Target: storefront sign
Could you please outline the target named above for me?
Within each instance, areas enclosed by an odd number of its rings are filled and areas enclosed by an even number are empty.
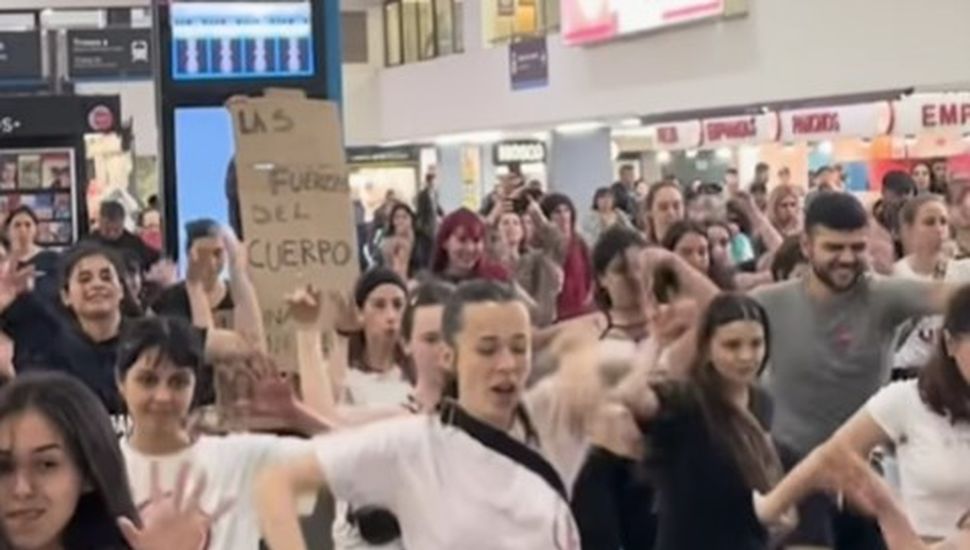
[[[536,140],[525,140],[521,141],[511,141],[501,142],[494,145],[493,154],[494,165],[504,165],[516,163],[544,163],[546,160],[546,146],[544,142]]]
[[[896,121],[893,132],[898,135],[915,135],[926,132],[939,132],[954,131],[962,133],[970,131],[970,92],[957,93],[915,94],[894,103]]]
[[[69,74],[74,78],[152,77],[151,29],[109,28],[102,29],[69,30],[67,34]]]
[[[513,90],[520,90],[548,86],[548,55],[546,37],[541,38],[519,40],[509,44],[509,66],[511,86]]]
[[[653,127],[655,135],[656,148],[660,150],[673,150],[692,149],[700,147],[702,143],[703,134],[701,122],[697,120],[660,124]]]
[[[577,45],[608,41],[620,36],[672,26],[702,19],[720,16],[725,13],[726,0],[652,0],[648,2],[622,2],[614,0],[561,0],[562,25],[565,42],[569,45]]]
[[[283,365],[295,365],[296,352],[293,327],[290,322],[285,298],[287,294],[312,283],[325,293],[350,288],[357,277],[358,267],[356,238],[338,109],[334,103],[307,99],[294,91],[269,90],[264,97],[233,101],[228,105],[235,127],[236,161],[242,222],[247,241],[248,263],[262,310],[269,353]],[[333,318],[323,320],[327,327]]]
[[[420,154],[418,149],[413,147],[400,147],[392,148],[370,147],[354,147],[347,149],[347,160],[348,164],[405,164],[418,163]]]
[[[0,81],[6,79],[33,80],[42,78],[42,70],[40,33],[36,31],[18,31],[16,32],[0,32]]]
[[[17,96],[0,99],[0,136],[34,137],[76,135],[94,132],[108,132],[116,130],[120,116],[120,101],[118,96]]]
[[[782,139],[786,141],[817,141],[848,137],[873,137],[888,133],[892,124],[892,112],[888,101],[863,104],[794,110],[781,112]]]
[[[777,140],[780,127],[777,113],[767,113],[767,114],[717,118],[702,121],[704,133],[703,144],[710,147],[730,146],[771,141]]]

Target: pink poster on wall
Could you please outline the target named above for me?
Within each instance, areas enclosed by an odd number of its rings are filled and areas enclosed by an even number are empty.
[[[567,44],[572,45],[588,44],[606,41],[619,36],[676,25],[723,14],[725,7],[725,0],[562,0],[561,8],[563,35]]]

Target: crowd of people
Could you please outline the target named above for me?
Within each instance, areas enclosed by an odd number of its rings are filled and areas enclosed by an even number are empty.
[[[584,205],[515,175],[503,176],[478,210],[441,208],[434,176],[426,179],[414,205],[390,199],[358,234],[362,270],[354,288],[323,291],[324,280],[289,290],[287,300],[296,349],[291,365],[267,356],[261,309],[237,232],[207,219],[188,222],[183,278],[158,254],[158,211],[141,213],[145,228],[129,233],[121,204],[103,203],[95,233],[61,254],[36,246],[37,217],[25,206],[6,217],[0,278],[0,382],[0,550],[94,550],[299,549],[326,533],[337,549],[754,550],[812,548],[867,550],[970,549],[970,329],[970,180],[952,177],[934,163],[916,163],[911,172],[890,171],[871,206],[845,190],[840,168],[826,166],[813,173],[809,190],[791,183],[789,170],[760,165],[746,186],[731,169],[720,182],[637,181],[633,167],[622,166],[617,183],[594,189]],[[336,499],[333,521],[302,522],[322,496]]]

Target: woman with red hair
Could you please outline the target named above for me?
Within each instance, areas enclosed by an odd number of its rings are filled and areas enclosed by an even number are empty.
[[[461,208],[451,213],[441,221],[436,238],[431,270],[435,276],[456,284],[471,279],[483,279],[507,282],[510,278],[508,271],[501,265],[487,259],[485,253],[486,226],[481,216],[466,208]]]

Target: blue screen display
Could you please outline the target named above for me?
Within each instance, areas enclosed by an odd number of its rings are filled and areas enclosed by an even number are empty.
[[[176,2],[171,5],[172,78],[177,81],[193,81],[243,79],[269,79],[313,76],[315,69],[311,4],[306,1],[296,2]]]
[[[201,218],[210,218],[225,226],[229,226],[228,207],[225,184],[228,165],[234,154],[234,133],[231,117],[224,107],[201,107],[197,108],[180,108],[175,110],[175,144],[176,200],[177,216],[180,224],[179,235],[180,266],[184,272],[186,254],[184,254],[186,239],[184,228],[186,222]]]

